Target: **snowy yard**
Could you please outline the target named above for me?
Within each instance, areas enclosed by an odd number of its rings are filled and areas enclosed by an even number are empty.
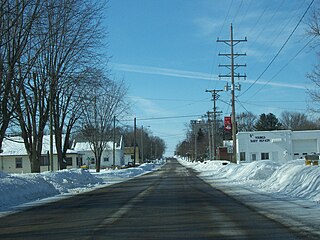
[[[52,201],[90,190],[126,180],[158,169],[165,163],[162,161],[158,161],[154,163],[147,163],[135,168],[108,170],[103,170],[99,173],[92,171],[79,169],[63,170],[55,172],[47,172],[36,174],[7,174],[0,171],[0,217],[17,210],[30,206],[47,202]]]

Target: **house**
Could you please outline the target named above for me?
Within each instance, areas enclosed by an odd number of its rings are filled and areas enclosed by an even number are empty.
[[[106,148],[103,152],[101,158],[101,168],[108,168],[113,166],[113,165],[117,166],[121,166],[125,165],[124,156],[123,138],[121,136],[119,143],[115,143],[115,163],[113,163],[113,142],[111,141],[107,142],[107,144]],[[91,168],[95,168],[95,158],[94,153],[91,148],[91,146],[89,142],[83,142],[79,141],[79,142],[75,141],[73,146],[73,150],[77,152],[79,154],[81,154],[81,158],[83,163]]]
[[[320,152],[320,130],[299,131],[283,130],[279,130],[275,131],[267,131],[245,132],[239,132],[237,135],[237,158],[238,162],[250,162],[260,160],[288,161],[294,159],[302,158],[306,155],[315,154]]]
[[[29,158],[26,150],[24,144],[22,137],[17,136],[15,137],[8,137],[3,140],[2,147],[2,151],[0,154],[0,170],[9,173],[31,173],[31,166]],[[59,170],[58,163],[55,141],[53,143],[53,169],[50,165],[49,157],[50,141],[50,136],[46,134],[43,138],[42,154],[40,164],[40,170],[41,172],[45,171],[54,170],[54,171]],[[81,166],[80,155],[76,152],[72,150],[68,150],[66,156],[67,168],[75,168]]]
[[[130,165],[128,164],[134,163],[134,147],[125,147],[124,149],[125,165]],[[139,154],[139,148],[140,147],[136,146],[135,157],[136,155],[135,159],[135,163],[137,164],[141,164],[142,162],[142,158],[140,161]]]

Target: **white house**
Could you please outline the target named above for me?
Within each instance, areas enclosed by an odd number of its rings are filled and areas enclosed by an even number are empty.
[[[82,155],[82,162],[91,168],[95,168],[95,158],[94,153],[91,148],[89,142],[75,142],[74,145],[73,150]],[[101,168],[108,168],[113,166],[113,142],[109,141],[106,148],[103,152],[101,158]],[[123,140],[121,136],[120,141],[120,142],[115,144],[115,166],[122,166],[125,164],[124,157],[124,151]]]
[[[302,158],[306,155],[318,153],[320,152],[320,130],[301,131],[281,130],[275,131],[267,131],[245,132],[239,132],[237,135],[237,156],[238,162],[250,162],[258,160],[263,160],[288,161],[294,159]]]
[[[9,173],[31,173],[31,166],[29,158],[26,150],[24,144],[22,137],[8,137],[3,140],[2,147],[2,151],[0,154],[0,170]],[[40,172],[51,170],[50,162],[48,153],[50,148],[50,136],[46,134],[43,138],[42,155],[40,163]],[[67,168],[75,168],[81,166],[80,157],[77,152],[68,149],[66,157],[67,164]],[[53,169],[54,171],[58,170],[58,164],[56,148],[54,140],[53,145]]]

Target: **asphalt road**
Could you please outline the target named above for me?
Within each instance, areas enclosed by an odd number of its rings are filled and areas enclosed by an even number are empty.
[[[239,202],[219,191],[214,189],[197,177],[193,171],[184,167],[175,160],[171,160],[160,170],[129,181],[107,187],[60,201],[37,207],[5,217],[0,219],[0,239],[132,239],[179,239],[183,240],[192,239],[311,239],[311,236],[299,236],[297,232],[271,220],[261,215]]]

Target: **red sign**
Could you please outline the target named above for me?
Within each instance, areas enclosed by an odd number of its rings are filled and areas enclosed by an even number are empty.
[[[229,116],[225,116],[224,119],[224,130],[227,131],[232,131],[232,126],[231,117]]]

